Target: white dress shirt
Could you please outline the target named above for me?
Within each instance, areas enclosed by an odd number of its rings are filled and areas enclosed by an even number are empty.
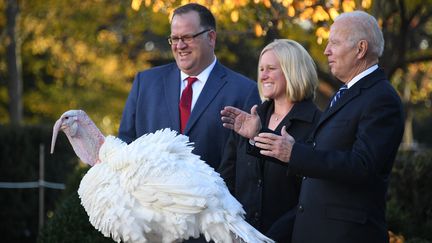
[[[378,65],[376,64],[375,64],[364,71],[360,73],[351,80],[346,84],[348,89],[354,85],[357,82],[364,77],[368,75],[377,69],[378,69]]]
[[[213,62],[199,74],[200,75],[195,76],[198,80],[193,83],[192,88],[193,92],[191,106],[191,111],[192,111],[197,100],[208,79],[208,78],[216,63],[216,57],[215,57]],[[182,71],[181,72],[181,80],[182,80],[180,88],[180,98],[184,89],[185,89],[187,85],[187,81],[186,79],[190,76],[188,75]]]

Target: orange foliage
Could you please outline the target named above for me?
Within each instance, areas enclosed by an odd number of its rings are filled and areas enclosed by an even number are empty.
[[[405,238],[401,235],[397,235],[392,232],[393,231],[388,231],[389,237],[389,243],[403,243],[405,242]]]
[[[367,0],[357,1],[353,0],[333,1],[328,1],[324,2],[316,0],[278,0],[274,1],[268,0],[187,0],[181,0],[180,4],[186,4],[191,2],[195,2],[206,6],[218,17],[219,15],[230,16],[230,20],[234,23],[238,23],[242,9],[249,4],[254,4],[261,5],[273,13],[272,17],[278,16],[277,22],[291,21],[290,18],[298,18],[304,21],[310,21],[314,23],[331,21],[342,12],[348,12],[357,9],[367,9],[371,7],[372,0]],[[165,12],[170,17],[174,9],[178,7],[179,1],[173,0],[131,0],[131,8],[137,11],[143,6],[155,12]],[[251,26],[253,25],[254,31],[257,36],[265,35],[266,31],[259,25],[254,22],[257,20],[251,20]],[[317,42],[321,42],[329,35],[320,30],[315,33],[317,33]]]
[[[261,36],[263,33],[263,29],[262,27],[259,23],[255,23],[254,31],[256,36]]]

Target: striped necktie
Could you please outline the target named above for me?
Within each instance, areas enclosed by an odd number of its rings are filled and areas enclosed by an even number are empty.
[[[347,85],[344,85],[340,87],[340,88],[334,96],[330,104],[330,107],[332,107],[340,98],[343,94],[348,88]]]

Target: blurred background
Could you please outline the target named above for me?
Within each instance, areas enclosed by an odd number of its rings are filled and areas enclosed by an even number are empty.
[[[170,33],[170,19],[173,8],[189,2],[198,2],[210,8],[217,20],[217,42],[216,55],[223,64],[255,80],[259,53],[264,46],[276,38],[289,38],[300,42],[309,52],[316,62],[320,83],[316,103],[323,109],[341,84],[331,76],[323,53],[333,19],[341,13],[361,9],[376,17],[383,31],[386,43],[380,63],[403,101],[406,115],[404,139],[393,169],[388,198],[387,218],[392,242],[432,242],[432,132],[432,0],[202,0],[198,1],[178,0],[84,0],[80,1],[64,0],[0,0],[0,228],[1,242],[112,242],[91,227],[76,192],[80,180],[88,168],[77,159],[63,134],[59,135],[55,154],[49,154],[52,126],[63,112],[70,109],[84,109],[105,135],[116,135],[126,99],[136,72],[173,61],[167,37]]]

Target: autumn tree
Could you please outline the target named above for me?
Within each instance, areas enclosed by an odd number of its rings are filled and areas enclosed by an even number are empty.
[[[190,1],[166,0],[95,1],[91,0],[82,2],[43,0],[30,1],[20,1],[21,17],[18,23],[22,63],[24,121],[28,123],[51,121],[66,109],[77,108],[86,109],[105,131],[111,133],[117,130],[123,104],[135,72],[173,60],[165,37],[169,34],[169,22],[173,9]],[[360,9],[367,11],[376,16],[382,28],[386,41],[384,54],[380,61],[403,98],[407,108],[407,131],[406,142],[410,145],[410,104],[414,101],[406,98],[405,94],[415,97],[421,93],[422,100],[417,99],[415,107],[424,107],[431,101],[426,80],[414,89],[411,80],[405,80],[412,65],[418,65],[429,62],[431,53],[431,0],[396,0],[382,1],[360,0],[199,0],[197,2],[208,6],[216,16],[218,24],[217,56],[224,64],[252,78],[256,78],[256,66],[259,53],[264,45],[276,38],[292,38],[303,44],[317,63],[320,84],[317,102],[322,108],[328,103],[328,99],[340,84],[329,72],[326,58],[323,54],[331,23],[340,13]],[[6,60],[0,60],[0,74],[3,82],[9,74],[5,67]],[[9,101],[4,94],[4,88],[0,85],[0,101],[4,104]],[[5,12],[6,0],[0,0],[0,8]],[[6,20],[0,18],[0,27],[6,27]],[[2,116],[0,122],[4,123],[12,120]],[[425,68],[424,78],[431,76]],[[0,46],[0,53],[7,52]]]
[[[431,66],[432,56],[432,1],[428,0],[413,1],[399,0],[391,1],[377,1],[374,5],[374,12],[381,22],[386,44],[383,56],[380,62],[387,72],[393,83],[400,93],[404,103],[406,116],[405,131],[402,147],[406,149],[412,149],[414,145],[414,141],[412,127],[414,116],[414,109],[421,107],[430,110],[432,97],[432,80],[430,79],[432,72]]]
[[[4,42],[6,46],[7,81],[8,87],[9,104],[8,108],[11,124],[16,125],[20,125],[22,120],[22,78],[21,45],[19,33],[19,8],[17,0],[7,0],[5,9],[6,23]]]
[[[17,57],[22,59],[22,67],[24,120],[25,124],[50,123],[67,109],[85,109],[98,124],[105,133],[116,134],[122,110],[135,73],[153,65],[149,62],[158,52],[159,46],[167,46],[166,41],[168,20],[165,15],[144,11],[138,13],[130,8],[130,2],[124,1],[119,2],[114,0],[101,2],[96,0],[78,2],[69,0],[61,1],[49,0],[19,1],[20,19],[15,24],[21,29],[16,39],[20,41],[21,52]],[[7,81],[13,72],[5,68],[6,61],[10,62],[12,58],[0,58],[0,76],[2,82],[0,86],[0,110],[5,111],[5,107],[11,102],[5,94]],[[11,122],[12,116],[2,112],[0,122],[4,124]],[[0,30],[10,22],[2,15],[0,19]],[[6,10],[6,0],[0,0],[0,9]],[[7,52],[1,45],[0,52],[2,57]],[[154,22],[161,23],[157,25],[148,25]]]
[[[430,80],[431,72],[427,67],[432,59],[432,47],[430,46],[432,33],[432,0],[409,1],[405,0],[374,1],[370,0],[338,0],[334,1],[314,0],[230,0],[226,1],[212,0],[199,0],[195,1],[209,7],[222,25],[221,35],[224,44],[237,46],[230,49],[232,55],[237,55],[238,64],[249,68],[252,64],[250,60],[256,63],[259,50],[267,43],[276,38],[292,38],[303,44],[310,52],[317,64],[320,81],[320,95],[317,101],[322,108],[327,104],[328,98],[340,84],[329,72],[323,52],[329,32],[329,27],[336,17],[341,13],[360,9],[368,12],[377,18],[383,32],[386,43],[384,53],[379,63],[385,70],[402,97],[406,110],[406,122],[403,148],[412,148],[413,144],[412,125],[413,117],[413,106],[430,108],[431,96]],[[150,9],[155,12],[165,12],[168,16],[174,8],[190,1],[160,0],[150,1],[132,0],[132,8],[138,11],[145,9]],[[413,70],[422,70],[418,72],[413,76]],[[219,51],[223,53],[226,47]],[[237,70],[243,70],[238,65]],[[249,43],[244,43],[247,38]],[[243,61],[239,59],[246,57]]]

